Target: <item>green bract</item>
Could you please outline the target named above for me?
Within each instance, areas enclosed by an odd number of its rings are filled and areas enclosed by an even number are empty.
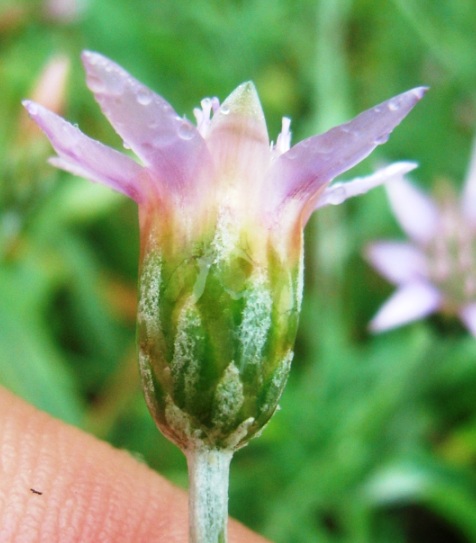
[[[243,445],[266,424],[276,408],[289,372],[298,321],[301,293],[301,265],[288,269],[279,259],[273,247],[269,246],[267,266],[257,265],[246,252],[246,246],[238,247],[227,259],[221,260],[213,249],[213,241],[178,254],[168,255],[158,248],[147,251],[141,270],[138,321],[138,336],[141,370],[148,404],[160,429],[171,439],[183,448],[202,446],[236,449]]]

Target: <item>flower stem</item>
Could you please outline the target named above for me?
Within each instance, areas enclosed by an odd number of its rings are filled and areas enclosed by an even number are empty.
[[[229,465],[232,457],[232,451],[203,448],[186,451],[189,474],[189,515],[190,543],[227,543]]]

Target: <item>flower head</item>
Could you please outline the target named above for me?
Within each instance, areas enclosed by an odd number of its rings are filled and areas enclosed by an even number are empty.
[[[396,218],[411,241],[382,241],[371,244],[367,249],[367,258],[380,273],[397,286],[397,290],[383,306],[371,322],[371,329],[378,331],[389,329],[426,316],[437,311],[458,316],[474,336],[476,333],[476,144],[462,194],[459,199],[448,185],[442,185],[436,200],[432,199],[403,177],[395,180],[386,187],[390,204]]]
[[[49,138],[58,155],[52,161],[53,165],[116,189],[138,202],[141,237],[140,290],[138,316],[138,332],[141,372],[148,404],[156,421],[165,434],[185,448],[202,445],[226,448],[240,447],[263,426],[275,410],[289,370],[299,314],[302,288],[302,231],[311,213],[318,207],[341,202],[414,167],[411,163],[398,163],[371,176],[345,184],[329,185],[334,178],[366,157],[379,144],[383,142],[423,95],[424,89],[413,89],[359,115],[353,120],[322,135],[311,137],[291,147],[290,120],[285,118],[275,145],[270,143],[262,108],[253,83],[241,84],[221,105],[216,98],[205,99],[195,111],[196,125],[177,114],[166,100],[142,85],[116,64],[96,53],[83,53],[88,85],[107,118],[141,163],[84,135],[79,129],[38,105],[27,101],[24,105]]]

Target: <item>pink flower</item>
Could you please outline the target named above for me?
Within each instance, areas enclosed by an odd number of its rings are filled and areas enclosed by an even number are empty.
[[[353,120],[318,136],[311,137],[290,148],[289,119],[283,119],[283,129],[274,146],[269,142],[263,113],[253,83],[245,83],[239,86],[220,107],[217,99],[202,100],[202,109],[196,111],[198,126],[179,116],[165,100],[142,85],[116,64],[96,53],[84,52],[82,57],[87,74],[87,82],[102,110],[124,142],[124,146],[136,154],[140,162],[87,137],[76,127],[35,103],[25,100],[25,106],[33,119],[45,132],[58,154],[51,163],[75,174],[106,185],[131,197],[144,209],[153,199],[158,212],[174,209],[197,216],[230,200],[231,207],[239,208],[241,220],[252,219],[271,232],[303,227],[313,210],[329,203],[338,203],[386,180],[395,174],[395,170],[384,170],[369,181],[365,178],[350,184],[329,187],[329,183],[337,176],[362,160],[378,145],[385,142],[393,128],[404,118],[424,93],[423,87],[411,90],[361,114]],[[401,168],[410,169],[405,163]]]
[[[102,110],[124,142],[124,146],[134,152],[139,162],[84,135],[78,128],[35,103],[24,102],[32,118],[46,133],[58,155],[50,161],[57,167],[109,186],[135,200],[139,207],[141,249],[138,333],[141,373],[150,410],[162,431],[184,449],[207,447],[236,449],[262,428],[275,410],[291,364],[302,293],[302,236],[304,226],[315,208],[339,203],[416,167],[410,163],[397,163],[370,176],[331,186],[331,180],[364,159],[378,145],[385,142],[389,135],[425,93],[421,87],[395,97],[357,116],[354,120],[291,146],[290,120],[285,118],[275,144],[269,142],[265,119],[255,87],[250,82],[242,84],[220,105],[217,99],[204,99],[195,113],[197,124],[177,115],[169,103],[131,77],[127,72],[101,55],[85,51],[83,57],[88,83]]]
[[[458,316],[471,333],[476,337],[476,145],[461,197],[457,198],[451,188],[445,185],[438,200],[433,200],[409,182],[402,176],[386,186],[389,201],[394,214],[410,241],[381,241],[370,245],[366,252],[367,259],[384,277],[397,286],[397,290],[382,307],[370,323],[372,331],[381,331],[393,328],[424,317],[437,311]]]

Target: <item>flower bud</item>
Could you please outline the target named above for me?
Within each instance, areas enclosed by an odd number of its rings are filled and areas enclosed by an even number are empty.
[[[265,425],[275,410],[285,384],[293,355],[293,346],[297,328],[302,286],[300,261],[288,265],[270,241],[265,258],[256,261],[244,234],[232,248],[222,246],[229,234],[220,223],[215,231],[179,248],[167,241],[159,228],[152,226],[145,237],[141,267],[138,321],[138,336],[141,372],[148,404],[161,431],[183,448],[205,445],[209,447],[233,449],[242,446]]]

